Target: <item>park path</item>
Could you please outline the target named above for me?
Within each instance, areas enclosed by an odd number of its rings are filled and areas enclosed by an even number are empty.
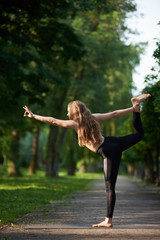
[[[49,205],[42,209],[26,215],[15,223],[14,226],[3,228],[0,233],[0,240],[34,240],[52,240],[76,240],[80,239],[85,240],[113,239],[118,240],[124,239],[125,240],[139,239],[152,240],[160,240],[160,191],[159,193],[154,189],[140,187],[131,179],[119,176],[116,187],[117,199],[113,221],[113,228],[91,228],[92,224],[100,222],[104,219],[106,211],[106,197],[103,179],[96,180],[92,186],[91,185],[87,191],[75,193],[68,196],[62,200]]]

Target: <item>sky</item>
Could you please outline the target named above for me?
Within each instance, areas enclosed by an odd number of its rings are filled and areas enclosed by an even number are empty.
[[[157,24],[160,22],[160,0],[134,0],[134,1],[137,5],[137,9],[136,13],[129,14],[129,17],[127,21],[127,25],[133,30],[136,30],[140,33],[137,35],[128,35],[130,36],[128,42],[133,43],[144,42],[148,41],[148,44],[145,50],[145,54],[141,55],[140,65],[136,67],[136,71],[133,75],[134,86],[135,85],[137,89],[132,92],[135,94],[139,94],[141,91],[145,86],[144,80],[145,76],[151,73],[151,67],[156,66],[155,61],[153,57],[152,58],[153,53],[156,48],[156,44],[157,40],[155,39],[160,39],[160,25]]]

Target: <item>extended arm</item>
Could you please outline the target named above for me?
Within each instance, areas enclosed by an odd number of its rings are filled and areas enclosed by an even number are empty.
[[[98,121],[102,121],[111,119],[119,117],[130,113],[134,111],[134,108],[132,107],[130,108],[129,108],[118,110],[113,111],[113,112],[101,114],[99,113],[92,114],[96,119]]]
[[[33,118],[42,122],[47,123],[49,124],[63,127],[76,129],[76,122],[75,122],[71,120],[62,120],[51,117],[47,117],[34,114],[29,110],[27,106],[23,107],[25,110],[24,116],[26,117]]]

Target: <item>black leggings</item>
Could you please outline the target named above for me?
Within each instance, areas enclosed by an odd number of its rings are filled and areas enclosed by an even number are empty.
[[[104,158],[104,175],[106,188],[107,198],[107,213],[106,217],[108,218],[112,218],[116,199],[115,188],[115,186],[119,169],[119,167],[121,159],[122,152],[137,143],[143,138],[144,134],[139,112],[134,112],[133,115],[133,124],[135,131],[135,133],[122,137],[105,137],[104,141],[99,148],[98,147],[97,154],[98,154]]]

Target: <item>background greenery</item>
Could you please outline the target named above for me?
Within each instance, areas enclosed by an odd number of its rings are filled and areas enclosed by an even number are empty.
[[[85,102],[92,112],[107,112],[131,106],[130,99],[134,88],[132,74],[145,48],[145,43],[133,44],[126,44],[126,33],[130,32],[126,24],[128,13],[133,13],[137,10],[134,1],[128,0],[82,0],[78,1],[70,0],[39,0],[7,1],[1,0],[0,5],[1,12],[0,19],[0,62],[0,168],[6,177],[6,182],[10,183],[11,177],[18,176],[25,180],[24,173],[20,167],[27,168],[31,176],[35,174],[40,165],[45,169],[44,175],[52,178],[61,177],[59,173],[60,168],[66,169],[68,175],[75,175],[76,171],[89,172],[102,172],[102,159],[85,148],[79,148],[75,134],[72,130],[44,124],[32,119],[23,118],[23,106],[26,105],[36,114],[63,119],[67,119],[67,104],[71,101],[77,99]],[[145,139],[124,153],[120,171],[138,176],[152,183],[159,185],[160,141],[160,84],[159,77],[160,55],[160,43],[157,39],[157,47],[153,54],[158,67],[152,69],[152,74],[146,76],[147,87],[142,91],[151,93],[152,97],[145,101],[142,107],[142,118],[145,134]],[[133,132],[131,114],[120,118],[102,123],[101,127],[104,135],[120,136]]]

